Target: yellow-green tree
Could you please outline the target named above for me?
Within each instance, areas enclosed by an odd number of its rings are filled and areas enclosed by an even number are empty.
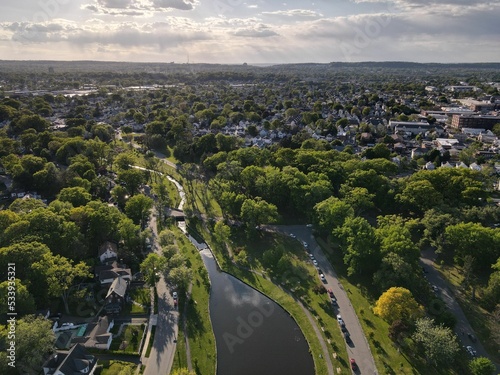
[[[391,323],[397,320],[413,320],[423,315],[423,307],[417,303],[408,289],[401,287],[392,287],[382,294],[377,301],[373,310],[376,315],[378,315],[387,322]]]

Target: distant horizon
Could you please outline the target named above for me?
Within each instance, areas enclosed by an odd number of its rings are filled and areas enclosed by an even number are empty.
[[[99,63],[114,63],[137,64],[154,64],[177,65],[217,65],[240,66],[246,65],[251,66],[264,66],[262,67],[281,65],[302,65],[313,64],[317,65],[340,64],[353,64],[380,63],[397,63],[408,64],[431,65],[453,65],[496,64],[500,64],[500,60],[496,61],[455,62],[440,62],[432,61],[424,62],[405,60],[372,60],[348,61],[341,61],[319,62],[314,61],[302,62],[261,62],[257,63],[251,62],[232,63],[216,62],[200,62],[196,61],[192,62],[179,62],[173,61],[169,62],[153,61],[137,61],[115,60],[82,59],[68,60],[36,59],[0,59],[0,62],[43,62],[66,63],[76,63],[81,62],[90,63],[94,62]]]

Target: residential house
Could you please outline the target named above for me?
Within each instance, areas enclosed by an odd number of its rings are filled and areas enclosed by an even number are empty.
[[[100,245],[98,252],[98,256],[101,262],[102,263],[103,263],[110,259],[116,259],[118,255],[118,249],[116,244],[112,242],[108,241],[107,241]]]
[[[128,297],[129,280],[119,277],[114,280],[109,288],[108,292],[105,299],[103,309],[108,314],[116,314],[120,313]]]
[[[115,261],[104,265],[96,266],[94,270],[95,277],[98,279],[100,284],[103,285],[107,284],[111,284],[116,278],[121,277],[130,281],[132,280],[131,271],[132,270],[123,264],[119,264]]]
[[[101,316],[103,317],[98,317],[95,321],[88,324],[85,331],[83,335],[74,337],[71,341],[72,344],[81,344],[88,348],[94,348],[98,349],[109,350],[112,340],[113,336],[110,332],[114,325],[114,320],[106,316]]]
[[[67,352],[57,352],[50,357],[43,365],[43,369],[44,375],[71,375],[82,374],[93,375],[96,369],[97,359],[94,355],[89,354],[83,345],[77,344]]]
[[[434,164],[431,162],[427,162],[424,167],[424,169],[429,170],[434,170],[436,168]]]

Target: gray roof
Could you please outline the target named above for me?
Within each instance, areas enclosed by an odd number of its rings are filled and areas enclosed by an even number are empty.
[[[59,352],[50,357],[43,367],[48,370],[46,375],[51,375],[57,372],[59,372],[65,375],[72,375],[81,374],[84,369],[88,368],[88,374],[92,371],[98,361],[95,356],[89,354],[85,348],[81,344],[77,344],[68,352]]]
[[[113,294],[113,293],[123,298],[124,298],[125,295],[128,287],[128,281],[125,279],[121,277],[117,277],[111,284],[107,294],[106,297],[107,298]]]

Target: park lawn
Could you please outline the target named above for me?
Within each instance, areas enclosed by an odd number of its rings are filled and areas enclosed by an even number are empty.
[[[399,350],[389,337],[389,324],[373,313],[372,308],[376,301],[374,297],[370,295],[366,288],[363,288],[356,278],[347,276],[347,271],[342,259],[341,253],[328,244],[320,238],[315,238],[322,248],[325,254],[333,266],[344,289],[348,292],[349,298],[363,329],[371,349],[379,373],[384,374],[444,374],[450,374],[457,375],[461,374],[460,369],[452,369],[436,368],[426,364],[425,359],[416,355],[415,353],[405,353],[404,349]],[[461,366],[465,365],[461,362]]]
[[[176,352],[174,356],[172,367],[172,372],[179,369],[188,367],[187,360],[185,340],[185,337],[181,326],[179,326],[176,347]],[[183,316],[182,311],[185,298],[179,296],[179,310],[180,314],[179,315],[180,319],[179,320],[179,324],[183,324],[182,323]]]
[[[281,287],[277,285],[280,281],[276,279],[271,280],[261,266],[254,272],[239,267],[232,263],[226,250],[216,245],[209,231],[198,225],[198,231],[203,231],[207,240],[210,239],[211,246],[223,270],[233,275],[266,295],[282,306],[296,321],[307,341],[314,360],[315,374],[320,375],[327,374],[327,367],[325,361],[321,359],[323,355],[321,345],[309,320],[303,310],[294,298]],[[297,257],[297,265],[300,266],[301,258],[306,259],[305,253],[299,250],[298,241],[296,246],[285,237],[277,234],[261,233],[262,239],[255,238],[247,241],[238,242],[239,245],[244,245],[254,265],[263,264],[258,253],[263,253],[267,248],[281,244],[287,245],[290,253]],[[324,313],[315,311],[317,307],[326,301],[326,295],[313,295],[304,299],[303,304],[310,310],[312,315],[318,319],[323,319],[321,323],[326,322],[324,336],[332,341],[332,353],[337,350],[338,360],[332,360],[334,368],[341,367],[341,373],[349,373],[346,351],[337,343],[344,342],[340,338],[340,330],[335,338],[335,331],[329,329],[328,319]],[[310,275],[304,279],[312,283],[316,282],[312,276],[315,271],[307,270]],[[296,284],[301,286],[294,291],[306,289],[301,281],[304,278],[302,274]],[[259,248],[259,243],[268,247]],[[303,271],[302,266],[297,269]],[[292,288],[294,285],[286,285]]]
[[[222,211],[209,188],[207,183],[194,179],[183,178],[182,183],[186,194],[187,202],[187,207],[191,210],[194,215],[203,215],[207,217],[215,218],[222,217]]]
[[[473,328],[477,336],[487,351],[492,360],[498,363],[500,362],[500,335],[494,333],[498,331],[498,323],[494,316],[475,302],[470,299],[470,292],[464,293],[462,285],[463,279],[463,273],[461,267],[456,265],[453,266],[436,264],[435,266],[448,281],[452,286],[454,296],[460,305],[469,322]]]
[[[144,329],[142,325],[126,325],[123,329],[121,335],[114,337],[109,350],[121,350],[128,353],[138,353]]]
[[[131,374],[135,374],[136,369],[136,365],[132,363],[122,361],[114,360],[107,361],[107,360],[102,361],[101,360],[97,363],[103,366],[103,371],[102,369],[101,375],[114,375]]]
[[[193,246],[182,232],[176,226],[171,228],[174,232],[176,236],[176,241],[180,251],[187,258],[187,266],[193,270],[193,275],[191,297],[189,301],[184,303],[179,307],[179,311],[182,315],[184,311],[184,304],[187,303],[187,332],[193,370],[198,374],[205,375],[214,375],[216,368],[216,350],[215,337],[212,329],[209,311],[210,284],[207,272],[202,259],[197,249]],[[180,367],[187,367],[181,356]],[[184,295],[180,302],[185,301]],[[179,332],[181,331],[181,327],[179,327]]]

